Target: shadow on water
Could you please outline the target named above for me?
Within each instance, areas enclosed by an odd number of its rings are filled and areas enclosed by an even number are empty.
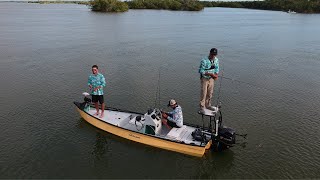
[[[106,136],[101,133],[97,132],[96,135],[96,139],[92,154],[94,155],[97,160],[100,160],[107,151],[108,149],[108,142],[106,138]]]
[[[96,128],[82,118],[79,118],[77,126],[79,129],[86,128],[90,128],[88,129],[92,132],[96,132],[96,136],[94,146],[92,151],[92,155],[94,155],[95,159],[98,160],[102,159],[104,155],[109,150],[108,146],[109,146],[107,139],[107,133],[97,128]]]

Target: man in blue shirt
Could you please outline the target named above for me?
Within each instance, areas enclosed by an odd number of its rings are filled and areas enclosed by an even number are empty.
[[[92,73],[94,73],[90,75],[88,79],[88,85],[91,91],[92,99],[92,101],[95,105],[96,111],[97,111],[95,115],[98,116],[99,114],[99,106],[98,102],[100,102],[101,106],[101,113],[99,117],[102,118],[104,117],[104,108],[105,106],[103,94],[103,87],[107,86],[106,85],[105,79],[103,75],[99,73],[97,65],[93,65],[92,68]]]
[[[217,49],[213,47],[210,51],[209,56],[202,59],[200,65],[199,69],[201,84],[200,108],[200,113],[204,113],[204,108],[205,108],[212,110],[216,110],[211,105],[211,100],[213,96],[214,81],[218,79],[219,67],[219,61],[217,57],[216,58],[217,53]]]
[[[183,117],[182,110],[181,106],[178,105],[174,99],[171,99],[168,104],[168,108],[170,106],[173,110],[170,112],[162,112],[162,116],[163,118],[162,120],[163,124],[170,126],[170,128],[175,127],[175,128],[179,128],[183,126]]]

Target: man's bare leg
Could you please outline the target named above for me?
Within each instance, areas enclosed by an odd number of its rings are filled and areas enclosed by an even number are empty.
[[[99,106],[98,102],[93,103],[95,104],[96,113],[93,115],[98,116],[99,114]]]
[[[162,122],[170,131],[171,127],[167,124],[167,120],[166,119],[162,119]]]
[[[101,115],[98,117],[103,118],[104,117],[104,113],[105,103],[102,103],[101,106]]]

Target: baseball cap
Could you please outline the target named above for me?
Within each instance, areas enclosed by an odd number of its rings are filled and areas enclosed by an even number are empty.
[[[216,48],[212,48],[210,51],[210,54],[217,55],[218,52]]]
[[[167,106],[175,105],[176,103],[177,102],[173,99],[171,99],[168,104]]]

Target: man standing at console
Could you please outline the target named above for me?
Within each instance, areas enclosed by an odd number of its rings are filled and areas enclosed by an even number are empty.
[[[88,85],[91,91],[92,99],[92,101],[95,105],[96,110],[96,114],[94,115],[98,116],[99,114],[99,106],[98,102],[100,102],[101,106],[101,113],[99,117],[99,118],[103,118],[104,116],[104,108],[105,106],[103,94],[103,87],[107,86],[106,85],[105,79],[103,75],[99,73],[97,65],[93,65],[92,68],[92,74],[89,76],[88,81]]]
[[[208,56],[203,58],[201,61],[199,69],[201,84],[200,108],[200,113],[204,113],[204,109],[206,108],[211,110],[215,110],[211,105],[211,100],[213,96],[214,82],[218,79],[219,67],[219,61],[217,57],[216,58],[217,52],[218,52],[216,48],[212,48]]]

